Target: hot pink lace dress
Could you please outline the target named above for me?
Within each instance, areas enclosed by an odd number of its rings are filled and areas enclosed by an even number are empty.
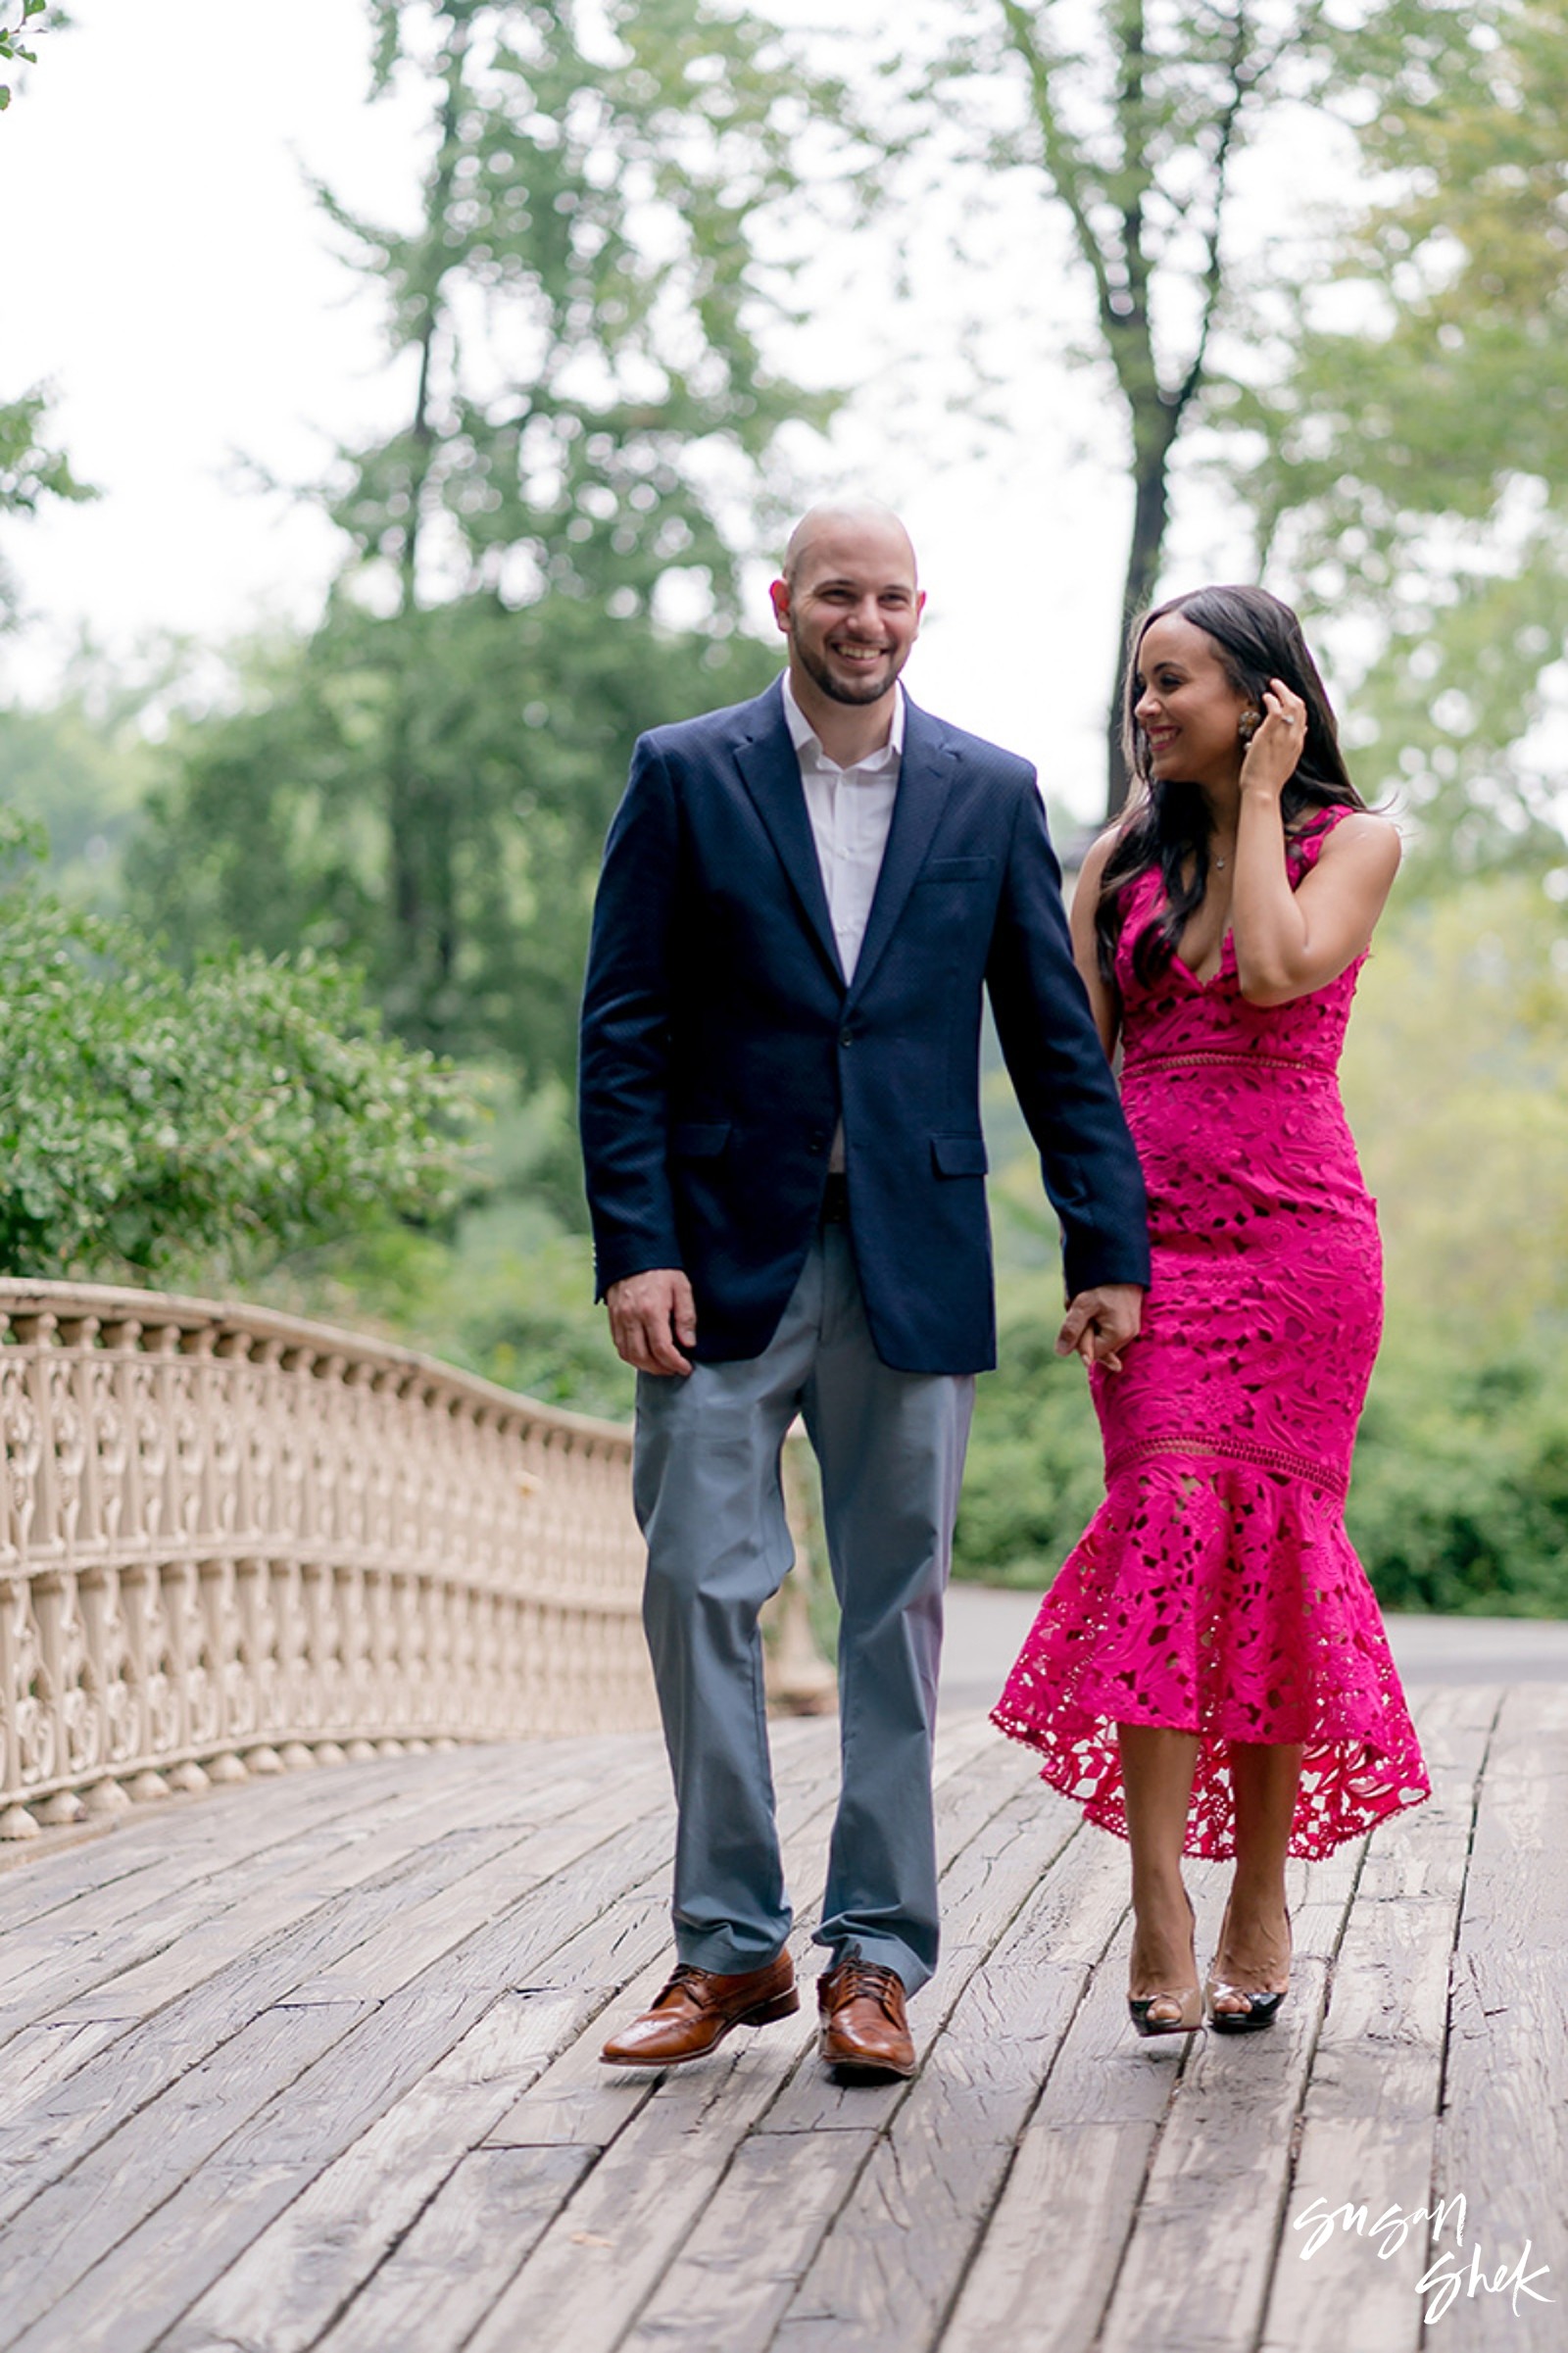
[[[1343,1515],[1354,1436],[1380,1335],[1382,1296],[1379,1232],[1341,1103],[1336,1072],[1359,967],[1283,1007],[1253,1007],[1242,998],[1228,936],[1218,973],[1205,986],[1177,958],[1146,988],[1133,972],[1132,944],[1163,904],[1157,873],[1133,885],[1116,958],[1124,1019],[1123,1102],[1149,1186],[1153,1269],[1143,1328],[1119,1374],[1091,1375],[1105,1449],[1107,1498],[1052,1587],[993,1717],[1002,1730],[1042,1752],[1045,1778],[1105,1828],[1126,1834],[1115,1729],[1118,1722],[1177,1728],[1201,1736],[1186,1851],[1217,1857],[1235,1852],[1227,1741],[1305,1744],[1292,1852],[1317,1857],[1429,1792],[1420,1752],[1370,1587],[1346,1534]],[[1316,860],[1337,811],[1290,850],[1293,888]]]

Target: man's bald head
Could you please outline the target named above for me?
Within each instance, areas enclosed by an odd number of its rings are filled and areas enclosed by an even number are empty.
[[[905,572],[911,592],[917,590],[917,565],[911,540],[900,517],[882,502],[867,499],[828,501],[813,507],[796,523],[785,550],[781,575],[793,591],[805,566],[825,563],[830,566],[852,549],[857,566],[869,559]]]
[[[829,723],[826,705],[879,711],[879,723],[890,723],[894,687],[917,633],[922,606],[912,546],[902,522],[890,510],[871,501],[827,502],[808,511],[790,536],[782,576],[772,583],[770,593],[777,624],[790,641],[792,690],[813,723]]]

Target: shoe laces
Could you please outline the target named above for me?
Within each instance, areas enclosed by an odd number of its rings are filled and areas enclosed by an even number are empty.
[[[873,1998],[891,2015],[890,1996],[902,1989],[896,1973],[887,1967],[853,1956],[841,1963],[834,1974],[842,1987],[842,1998],[847,2001],[862,1998]]]
[[[662,2007],[673,1993],[689,1991],[693,1999],[701,2002],[703,1982],[708,1973],[693,1965],[678,1964],[657,1997],[653,2007]]]

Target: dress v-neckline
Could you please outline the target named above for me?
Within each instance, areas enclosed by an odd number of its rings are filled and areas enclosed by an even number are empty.
[[[1233,947],[1233,927],[1228,925],[1221,939],[1219,963],[1205,981],[1187,962],[1178,951],[1171,950],[1172,961],[1198,993],[1206,995],[1223,976]]]

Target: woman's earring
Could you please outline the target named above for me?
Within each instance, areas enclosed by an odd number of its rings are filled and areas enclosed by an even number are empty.
[[[1250,745],[1261,722],[1260,714],[1256,711],[1249,710],[1243,713],[1238,723],[1238,737],[1244,749]]]

